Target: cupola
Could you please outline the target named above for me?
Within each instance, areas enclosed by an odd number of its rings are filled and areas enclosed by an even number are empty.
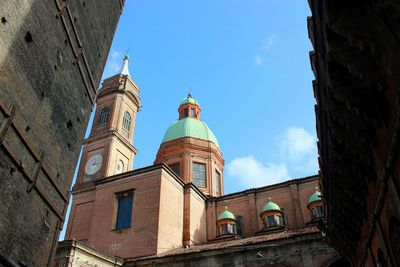
[[[320,218],[324,217],[324,210],[323,206],[322,195],[320,191],[319,192],[318,187],[315,187],[315,192],[309,197],[307,207],[310,211],[312,220],[320,219]]]
[[[237,230],[236,219],[233,213],[229,211],[227,207],[225,207],[225,211],[219,214],[217,218],[217,236],[221,237],[222,236],[234,236],[237,234]]]
[[[217,139],[205,122],[200,119],[201,108],[199,102],[189,93],[180,103],[178,110],[178,120],[172,123],[165,132],[164,136],[155,160],[156,164],[163,163],[167,164],[185,183],[193,183],[203,194],[210,196],[219,196],[223,195],[223,169],[224,163]]]
[[[190,92],[187,97],[182,100],[178,109],[179,115],[179,119],[191,118],[200,119],[200,113],[201,109],[199,104],[196,99],[195,100],[192,96]]]
[[[264,225],[264,229],[273,229],[280,228],[284,227],[283,212],[279,206],[279,205],[273,202],[272,201],[271,197],[269,197],[268,201],[264,206],[260,215]]]
[[[218,142],[213,132],[209,128],[206,123],[200,120],[200,115],[201,109],[199,104],[197,100],[189,93],[187,97],[182,100],[180,105],[178,109],[179,115],[179,119],[172,124],[167,130],[164,135],[162,142],[163,143],[174,140],[184,137],[192,137],[211,142],[217,147],[219,147]]]

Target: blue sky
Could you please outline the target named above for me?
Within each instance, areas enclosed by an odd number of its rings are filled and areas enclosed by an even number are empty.
[[[318,170],[317,159],[314,106],[315,102],[312,91],[312,73],[309,61],[309,52],[312,48],[307,34],[306,19],[311,14],[306,0],[251,0],[167,0],[127,0],[116,32],[103,77],[107,78],[119,71],[124,53],[129,52],[131,76],[140,88],[143,107],[137,116],[134,143],[138,150],[134,168],[138,168],[152,164],[166,129],[178,116],[177,108],[181,100],[188,94],[189,88],[202,107],[201,117],[216,135],[225,160],[224,180],[225,193],[233,192],[315,174]]]

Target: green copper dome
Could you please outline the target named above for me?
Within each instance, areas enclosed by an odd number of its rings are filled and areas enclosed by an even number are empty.
[[[228,219],[232,220],[236,220],[235,216],[231,212],[227,210],[227,207],[226,207],[224,212],[220,213],[217,219],[218,221],[221,220]]]
[[[308,204],[318,201],[322,200],[322,197],[321,192],[319,192],[318,190],[312,194],[309,198],[308,200]]]
[[[271,201],[271,198],[269,198],[269,200],[265,205],[263,208],[262,212],[271,211],[281,211],[280,207],[275,203]]]
[[[213,142],[219,149],[219,145],[217,139],[213,133],[208,127],[205,122],[197,119],[188,117],[174,122],[167,130],[164,136],[162,143],[174,140],[179,138],[186,137],[192,137],[201,139]]]
[[[200,106],[200,105],[196,99],[194,99],[190,94],[185,98],[184,98],[180,104],[181,105],[188,103],[196,104],[196,105]]]

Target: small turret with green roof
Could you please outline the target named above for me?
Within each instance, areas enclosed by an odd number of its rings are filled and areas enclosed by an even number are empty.
[[[271,196],[270,198],[269,196],[268,201],[264,206],[262,212],[273,211],[281,211],[281,208],[276,203],[272,202]]]
[[[224,220],[235,220],[236,222],[236,219],[232,212],[228,211],[228,209],[229,208],[225,207],[225,211],[219,214],[218,219],[217,217],[217,221]]]
[[[316,191],[309,197],[308,201],[308,205],[310,205],[310,204],[315,202],[323,200],[322,199],[322,195],[320,191],[319,192],[318,187],[315,187]]]
[[[262,211],[260,214],[260,216],[264,224],[264,230],[280,228],[284,227],[283,214],[283,212],[280,207],[276,203],[272,202],[272,200],[270,196],[267,203],[264,206]]]

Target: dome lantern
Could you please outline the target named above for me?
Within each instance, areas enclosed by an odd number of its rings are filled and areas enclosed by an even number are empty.
[[[179,115],[179,120],[187,118],[193,118],[199,120],[200,118],[201,107],[196,99],[192,97],[191,93],[189,92],[188,96],[182,100],[178,109]]]

